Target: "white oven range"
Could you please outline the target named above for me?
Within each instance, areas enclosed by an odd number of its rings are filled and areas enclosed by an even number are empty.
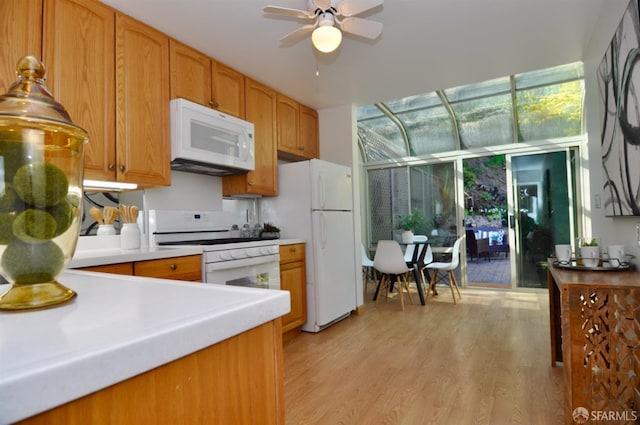
[[[154,246],[202,245],[202,280],[206,283],[276,289],[280,289],[279,254],[279,245],[275,239],[230,237],[228,213],[216,211],[168,210],[149,210],[149,222],[150,244]]]

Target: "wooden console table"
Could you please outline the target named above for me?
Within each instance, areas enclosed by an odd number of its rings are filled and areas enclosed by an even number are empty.
[[[565,395],[565,424],[573,424],[573,410],[581,406],[589,412],[599,411],[618,412],[631,420],[614,423],[635,423],[635,417],[640,417],[640,317],[640,273],[633,271],[615,271],[611,272],[571,270],[552,266],[553,260],[549,259],[548,276],[551,349],[551,364],[554,368],[557,362],[563,362]]]

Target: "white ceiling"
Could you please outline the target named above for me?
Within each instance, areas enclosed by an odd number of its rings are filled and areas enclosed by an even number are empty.
[[[308,37],[291,46],[282,46],[278,39],[303,24],[296,21],[264,14],[261,9],[267,4],[305,10],[307,0],[100,0],[111,6],[158,29],[167,34],[309,106],[317,109],[346,104],[369,104],[490,79],[581,60],[602,9],[609,0],[386,0],[383,5],[361,16],[384,24],[382,35],[375,42],[345,35],[340,49],[330,54],[316,53]]]

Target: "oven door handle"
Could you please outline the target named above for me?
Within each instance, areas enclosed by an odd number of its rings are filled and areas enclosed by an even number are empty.
[[[279,264],[280,256],[279,254],[269,255],[256,257],[252,257],[234,260],[211,263],[205,263],[204,268],[207,273],[214,271],[225,270],[242,267],[262,264],[271,263],[275,262]]]

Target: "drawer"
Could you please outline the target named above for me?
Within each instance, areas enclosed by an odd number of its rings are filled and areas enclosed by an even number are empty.
[[[108,273],[124,275],[133,275],[133,263],[128,262],[128,263],[109,264],[103,265],[84,267],[79,270],[87,271]]]
[[[202,277],[201,268],[201,255],[194,255],[190,256],[186,256],[134,262],[134,275],[139,276],[190,281],[201,281]]]
[[[305,244],[301,243],[300,244],[282,245],[279,247],[280,255],[280,263],[283,264],[296,261],[305,261]]]

